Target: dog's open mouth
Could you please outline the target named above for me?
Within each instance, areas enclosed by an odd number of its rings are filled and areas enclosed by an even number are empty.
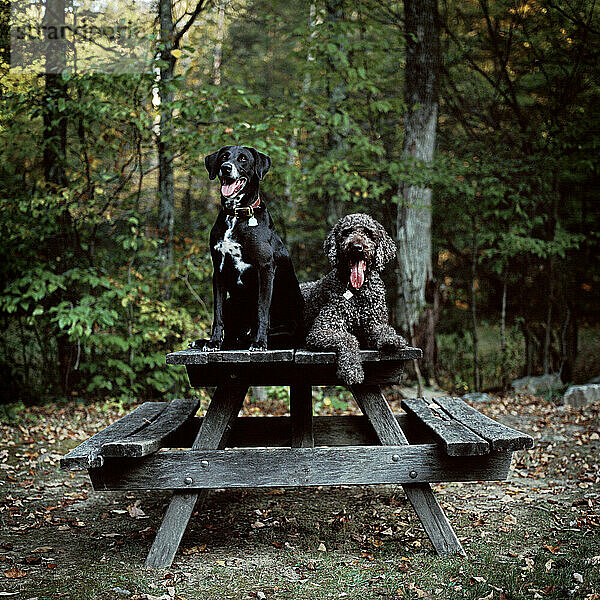
[[[364,282],[367,265],[366,260],[362,259],[358,259],[358,260],[350,262],[350,283],[354,289],[358,289],[362,286]]]
[[[223,178],[221,181],[221,194],[225,197],[230,197],[235,195],[239,193],[245,186],[247,182],[246,178],[233,179]]]

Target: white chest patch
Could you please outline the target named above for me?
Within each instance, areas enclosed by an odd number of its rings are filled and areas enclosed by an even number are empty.
[[[221,254],[221,263],[219,267],[219,271],[223,271],[225,265],[225,261],[227,256],[231,258],[234,268],[238,274],[238,284],[242,284],[241,277],[242,273],[252,265],[243,261],[241,246],[238,242],[233,239],[233,232],[237,219],[235,216],[227,216],[226,220],[228,227],[224,235],[223,239],[214,246],[214,250]]]

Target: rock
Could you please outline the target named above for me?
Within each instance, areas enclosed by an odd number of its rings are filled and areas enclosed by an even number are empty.
[[[444,396],[448,395],[447,392],[436,386],[429,386],[423,388],[421,393],[421,397],[425,398],[426,400],[430,400],[436,397]],[[414,398],[419,397],[418,388],[417,386],[403,386],[398,390],[403,398]]]
[[[572,407],[581,408],[600,401],[600,384],[589,384],[583,385],[570,386],[565,393],[563,399],[563,403]]]
[[[472,392],[474,393],[469,393],[462,396],[462,399],[468,403],[491,403],[494,398],[490,395],[486,393],[476,392]]]
[[[586,383],[590,384],[600,384],[600,376],[598,376],[591,379]]]
[[[512,388],[515,393],[528,394],[535,394],[558,388],[559,388],[563,385],[559,375],[560,374],[548,374],[540,376],[526,377],[513,381],[511,385]]]

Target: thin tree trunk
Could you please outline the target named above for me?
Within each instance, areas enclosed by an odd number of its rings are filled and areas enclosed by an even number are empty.
[[[407,48],[405,74],[405,89],[404,93],[407,110],[404,119],[404,131],[403,152],[406,156],[429,164],[433,159],[436,135],[440,60],[439,41],[439,25],[437,0],[405,0],[404,5],[406,40]],[[418,325],[420,313],[426,304],[425,293],[427,282],[432,280],[431,235],[431,189],[400,184],[396,220],[396,229],[398,257],[396,314],[402,329],[414,339],[414,328]]]
[[[66,170],[67,122],[66,104],[68,99],[67,84],[62,76],[67,66],[66,40],[60,35],[54,36],[50,32],[61,32],[65,24],[65,0],[46,0],[45,14],[42,23],[46,37],[45,42],[45,87],[42,111],[43,115],[43,164],[45,181],[53,194],[67,185]],[[64,396],[68,395],[70,388],[70,377],[74,354],[74,346],[68,335],[59,330],[56,336],[58,371],[58,380]],[[57,217],[58,231],[55,237],[54,254],[62,258],[59,264],[59,272],[64,272],[71,267],[66,261],[69,236],[72,226],[70,215],[66,207],[61,207]],[[72,301],[72,291],[63,292],[66,300]]]
[[[507,279],[505,275],[503,284],[503,288],[501,310],[501,366],[502,370],[501,381],[502,389],[505,390],[508,384],[508,379],[506,371],[507,365],[506,334],[506,317],[507,295]]]
[[[548,299],[543,356],[543,365],[544,373],[548,374],[552,368],[550,355],[551,345],[552,323],[552,314],[554,298],[554,256],[550,254],[547,261],[548,271]],[[558,201],[559,197],[558,178],[554,177],[553,194],[552,217],[549,224],[548,237],[548,241],[555,240],[558,217]]]
[[[171,0],[159,0],[158,7],[159,11],[160,37],[163,48],[161,52],[161,64],[159,70],[159,107],[160,119],[157,132],[159,205],[158,225],[159,233],[162,243],[159,247],[159,256],[161,263],[161,285],[163,296],[167,299],[170,295],[170,271],[173,264],[173,247],[175,198],[173,160],[173,154],[171,145],[172,133],[172,105],[174,98],[173,81],[175,58],[172,54],[174,36],[175,32],[172,11]]]
[[[297,207],[297,199],[292,190],[292,179],[291,174],[297,149],[298,135],[298,128],[294,128],[288,154],[288,173],[286,178],[285,191],[285,195],[290,211],[290,218],[294,221],[296,217]],[[302,95],[300,105],[301,112],[306,107],[306,99],[310,91],[311,83],[311,75],[308,67],[303,80]],[[316,4],[311,3],[309,8],[308,25],[310,33],[309,38],[309,43],[315,35]],[[310,46],[307,55],[307,68],[314,59]]]
[[[336,161],[342,156],[347,145],[346,140],[347,131],[341,124],[336,127],[331,127],[332,131],[329,135],[329,153]],[[341,217],[343,213],[343,195],[339,186],[333,186],[328,193],[328,222],[333,226]],[[337,81],[329,90],[329,110],[332,122],[338,112],[338,107],[347,97],[346,84],[342,81]],[[344,0],[326,0],[327,20],[333,24],[340,22],[344,17],[345,4]],[[343,66],[339,60],[333,58],[329,54],[329,67],[332,74],[343,71]],[[338,51],[341,55],[346,49],[341,41],[338,45]]]
[[[220,0],[218,3],[217,30],[217,39],[213,51],[213,84],[217,86],[221,86],[221,74],[222,52],[224,36],[225,9],[227,2],[226,0]]]
[[[185,236],[190,236],[192,233],[191,213],[192,201],[192,190],[194,179],[191,169],[188,173],[186,188],[182,201],[182,230]]]
[[[475,391],[479,392],[481,387],[479,363],[479,354],[478,341],[477,324],[476,301],[476,291],[477,271],[476,267],[477,261],[477,241],[474,218],[473,220],[472,227],[472,265],[471,274],[472,278],[471,285],[471,308],[473,335],[473,355],[474,377],[474,383]]]

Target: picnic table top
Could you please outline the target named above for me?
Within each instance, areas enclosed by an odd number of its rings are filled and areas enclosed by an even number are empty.
[[[288,349],[259,351],[239,350],[212,351],[208,352],[196,349],[187,349],[167,354],[166,363],[172,365],[199,365],[219,363],[293,363],[297,365],[326,364],[333,364],[336,360],[336,352],[317,352],[304,349]],[[375,350],[360,350],[362,362],[398,362],[422,358],[422,350],[414,347],[408,347],[401,350],[390,352],[383,352]]]

